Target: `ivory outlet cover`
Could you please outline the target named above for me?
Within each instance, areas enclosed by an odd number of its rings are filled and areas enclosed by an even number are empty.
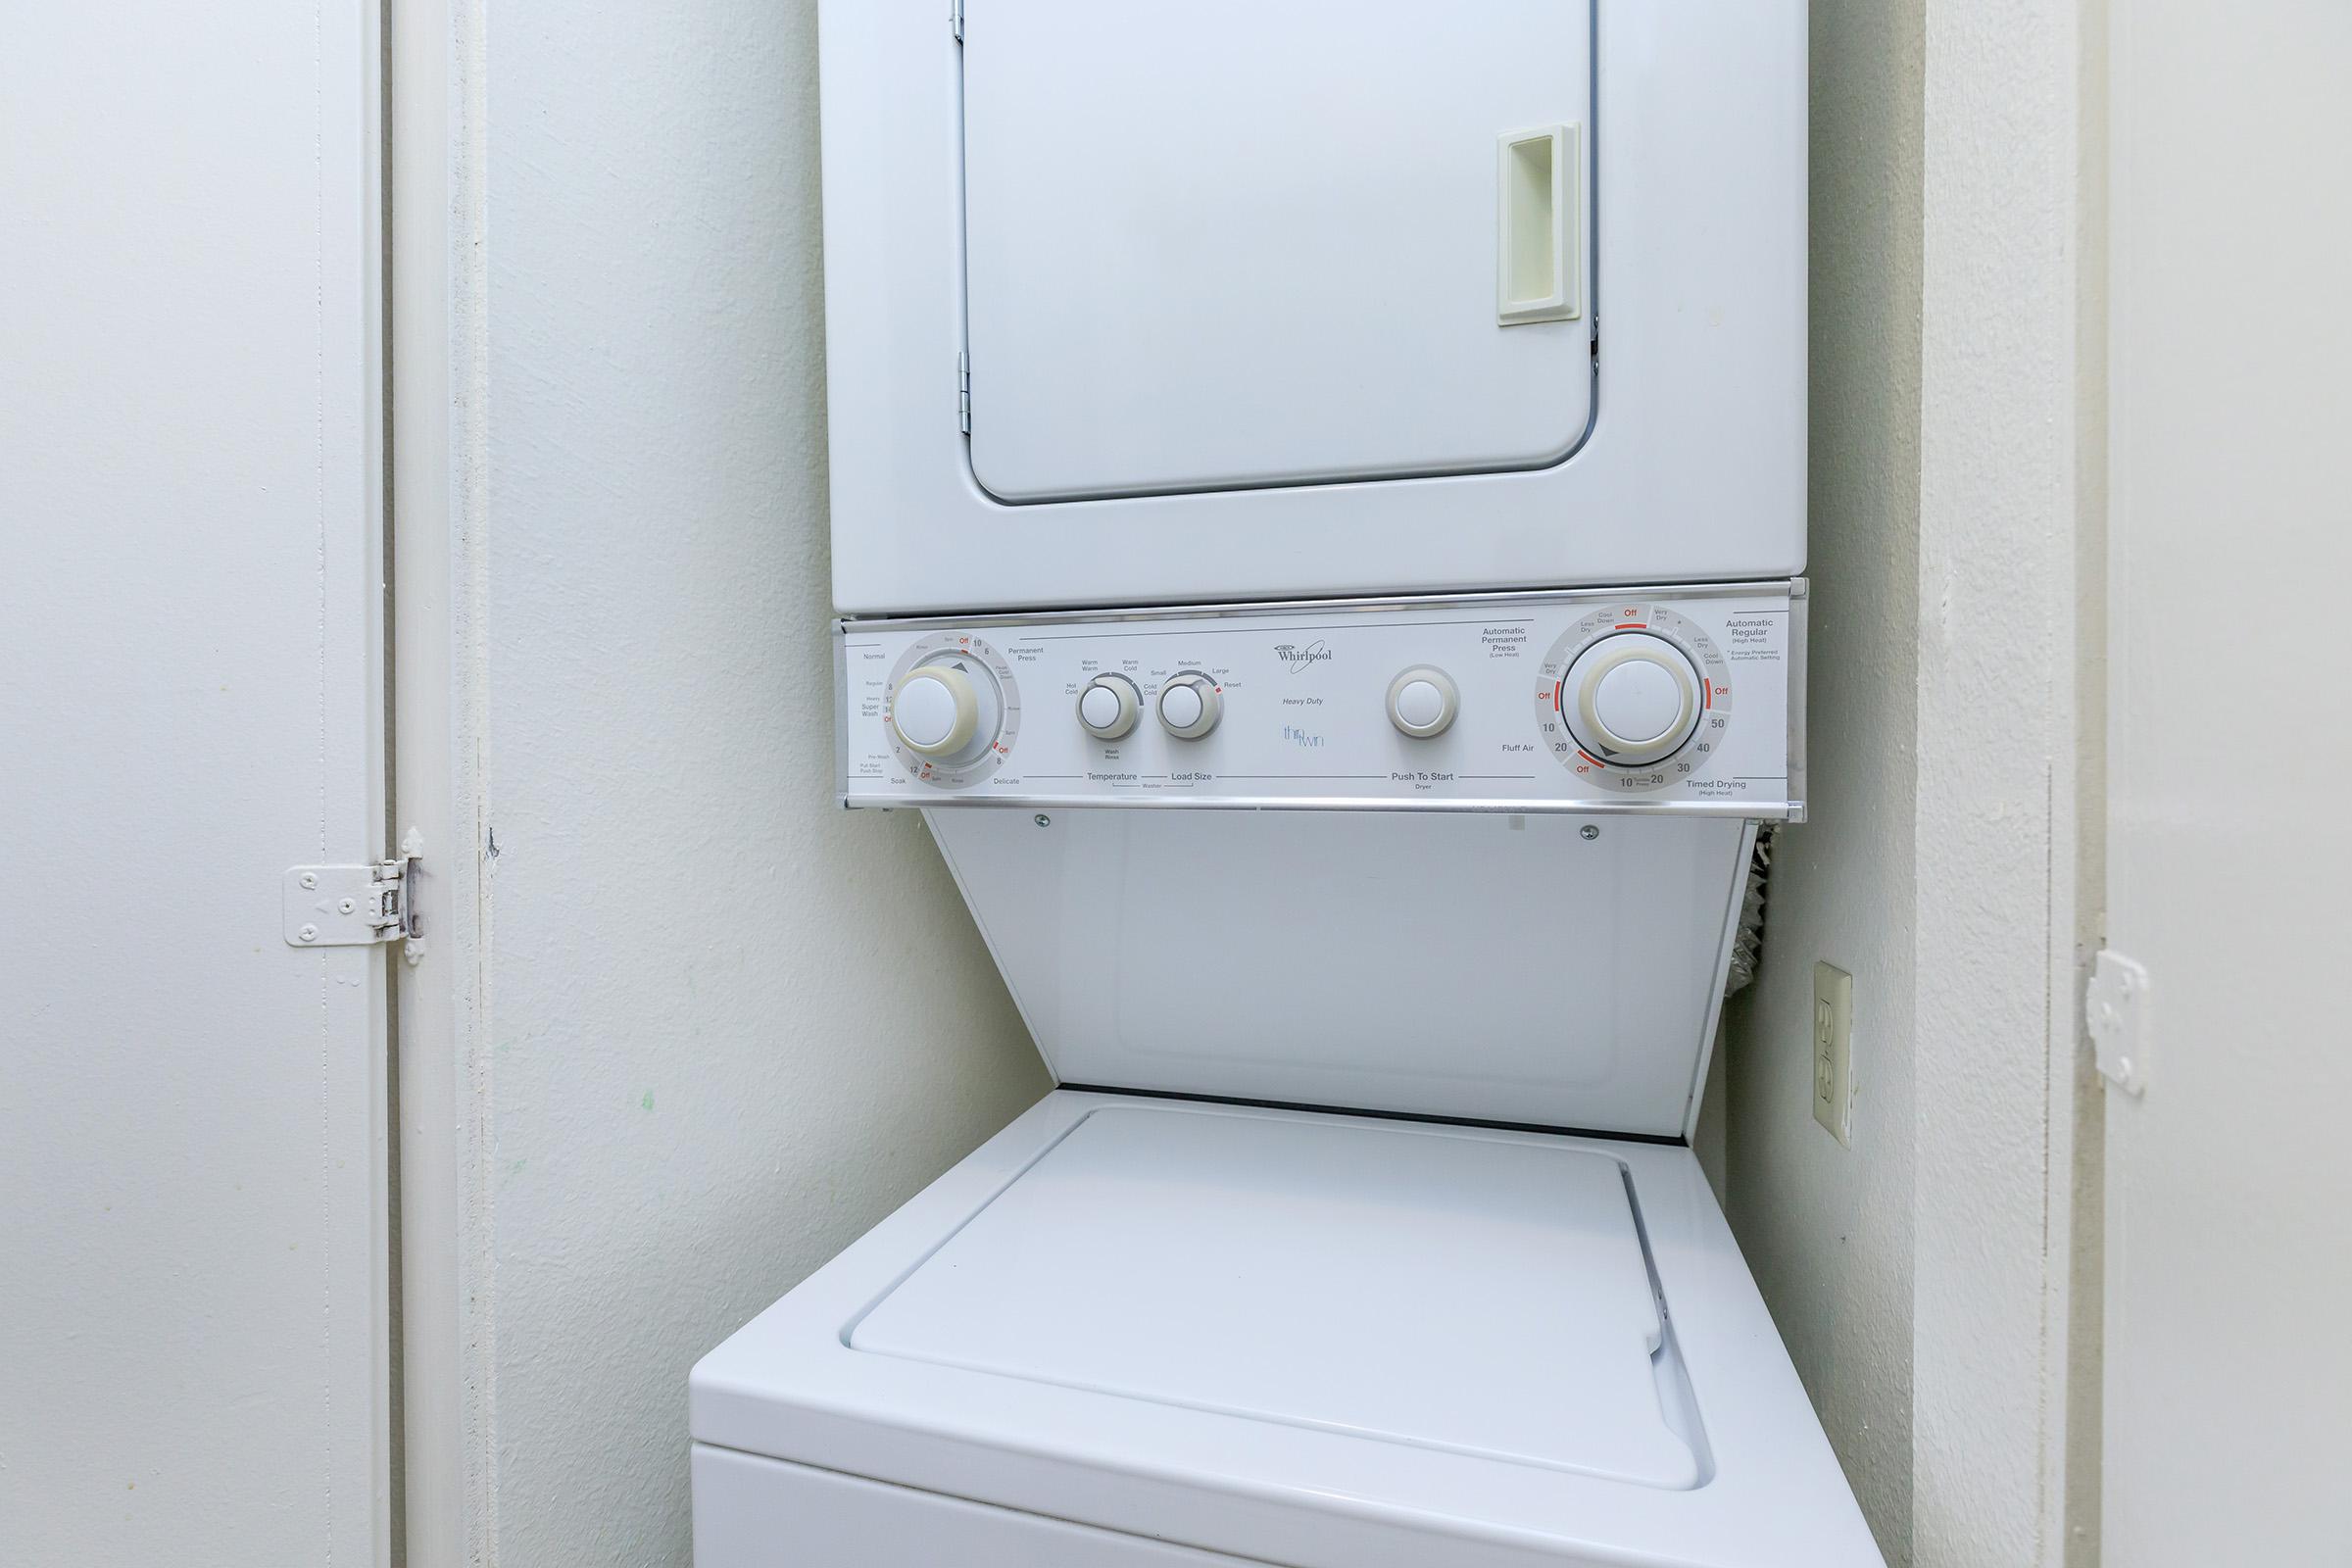
[[[1826,962],[1817,962],[1814,971],[1813,1030],[1813,1115],[1843,1146],[1850,1149],[1852,1086],[1851,1055],[1853,983],[1851,974]]]

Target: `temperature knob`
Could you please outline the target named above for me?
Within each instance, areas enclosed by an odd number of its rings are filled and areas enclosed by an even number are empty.
[[[1671,641],[1645,632],[1603,638],[1584,651],[1569,669],[1563,688],[1562,714],[1580,744],[1596,759],[1611,764],[1637,766],[1668,758],[1688,743],[1702,716],[1699,676],[1683,651]]]
[[[1432,666],[1418,666],[1399,672],[1391,683],[1386,701],[1393,724],[1405,735],[1428,739],[1444,733],[1453,722],[1458,710],[1458,690],[1450,677]]]
[[[916,666],[902,679],[894,693],[889,719],[897,738],[910,751],[926,759],[951,760],[977,753],[996,740],[1001,707],[994,681],[963,657],[950,655]]]
[[[1096,676],[1079,695],[1078,713],[1081,726],[1098,739],[1112,741],[1122,738],[1134,729],[1140,712],[1140,697],[1135,686],[1124,677],[1112,674]]]
[[[1221,697],[1216,683],[1208,675],[1189,670],[1172,677],[1160,687],[1157,699],[1157,710],[1161,725],[1175,738],[1189,740],[1201,738],[1214,729],[1221,715]]]

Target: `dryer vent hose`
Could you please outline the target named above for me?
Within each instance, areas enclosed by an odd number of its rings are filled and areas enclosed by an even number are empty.
[[[1768,880],[1778,824],[1766,824],[1759,829],[1744,884],[1741,906],[1725,986],[1725,996],[1730,997],[1753,982],[1760,959],[1764,934]]]

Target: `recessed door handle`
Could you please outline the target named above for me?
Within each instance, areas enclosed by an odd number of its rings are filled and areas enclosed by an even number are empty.
[[[1504,325],[1577,318],[1581,314],[1581,125],[1563,124],[1507,132],[1497,139],[1498,245],[1497,321]]]

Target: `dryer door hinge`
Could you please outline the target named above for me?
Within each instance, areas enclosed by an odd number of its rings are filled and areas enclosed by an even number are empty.
[[[968,436],[971,431],[971,380],[968,353],[959,352],[957,358],[957,406],[959,430]]]
[[[954,38],[960,43],[964,37],[964,0],[951,0],[951,25]]]
[[[291,946],[303,948],[383,944],[414,938],[419,934],[412,893],[412,875],[421,857],[407,852],[391,859],[358,865],[300,865],[286,869],[283,879],[284,941]]]
[[[2136,1097],[2145,1092],[2148,1043],[2146,1017],[2149,977],[2143,965],[2108,950],[2097,953],[2086,988],[2086,1021],[2093,1043],[2096,1069],[2111,1085]]]

